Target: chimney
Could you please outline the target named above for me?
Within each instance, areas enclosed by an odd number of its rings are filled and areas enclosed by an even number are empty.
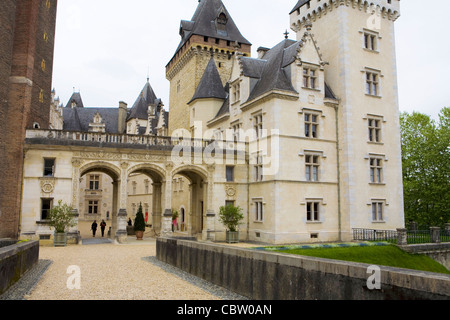
[[[118,132],[121,134],[125,133],[126,127],[127,111],[128,113],[127,105],[125,102],[121,101],[119,103],[118,122]]]
[[[263,58],[267,52],[267,51],[271,50],[269,48],[261,47],[260,46],[257,50],[258,55],[258,59],[263,59]]]

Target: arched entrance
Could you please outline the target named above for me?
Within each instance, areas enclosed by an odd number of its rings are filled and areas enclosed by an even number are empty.
[[[133,221],[140,205],[142,205],[144,217],[146,218],[146,224],[150,226],[154,232],[155,235],[160,235],[162,227],[163,200],[164,196],[165,173],[163,169],[153,164],[141,164],[128,169],[128,209],[128,216]]]
[[[184,218],[184,223],[186,230],[190,236],[203,237],[203,234],[206,229],[206,213],[208,205],[208,174],[200,168],[192,166],[187,166],[185,167],[179,168],[173,172],[173,178],[177,175],[186,178],[189,183],[189,190],[188,203],[184,204],[183,212]]]
[[[82,238],[89,238],[93,237],[91,230],[92,223],[95,219],[98,225],[96,236],[101,237],[100,223],[103,219],[107,224],[104,237],[115,237],[118,227],[117,218],[119,213],[120,185],[120,169],[108,163],[91,163],[79,169],[79,180],[74,182],[74,204],[79,214],[78,229]]]

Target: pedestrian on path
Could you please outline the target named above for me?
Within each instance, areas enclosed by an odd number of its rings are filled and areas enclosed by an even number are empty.
[[[93,232],[93,237],[95,237],[97,229],[97,225],[98,226],[96,221],[95,219],[91,226],[92,234]]]
[[[101,229],[102,237],[104,237],[104,234],[106,226],[106,223],[103,219],[100,225]]]

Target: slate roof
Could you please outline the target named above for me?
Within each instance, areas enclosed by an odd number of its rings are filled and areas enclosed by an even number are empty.
[[[161,99],[157,98],[150,84],[147,79],[147,81],[145,85],[131,109],[127,120],[132,119],[148,119],[148,106],[151,104],[158,106],[162,104]]]
[[[184,45],[192,35],[197,35],[204,36],[226,40],[234,42],[237,41],[238,43],[252,45],[241,33],[221,0],[199,0],[199,3],[195,13],[190,21],[183,20],[180,24],[180,34],[182,38],[180,43],[175,53],[176,54]],[[225,30],[221,30],[217,28],[216,19],[222,13],[226,14],[227,20]]]
[[[296,10],[301,7],[308,2],[310,2],[310,0],[299,0],[295,7],[291,10],[290,14],[294,12]]]
[[[81,94],[78,92],[74,92],[68,101],[66,108],[71,108],[73,103],[75,103],[75,106],[78,107],[82,108],[84,107],[83,102],[81,98]]]
[[[64,108],[63,113],[64,123],[63,130],[68,131],[74,131],[89,132],[89,123],[92,123],[94,116],[97,112],[101,115],[103,123],[105,124],[106,133],[118,133],[118,108],[86,108],[76,107],[74,108]]]
[[[248,101],[252,100],[272,90],[280,90],[297,93],[284,69],[289,64],[294,61],[297,50],[300,43],[289,39],[285,39],[277,45],[271,49],[264,55],[264,59],[257,62],[258,59],[245,58],[241,58],[241,63],[244,69],[244,73],[251,74],[253,78],[257,78],[258,80],[249,96]]]
[[[197,99],[208,98],[227,99],[227,93],[224,88],[218,71],[215,62],[212,56],[207,66],[200,82],[193,97],[189,103]]]

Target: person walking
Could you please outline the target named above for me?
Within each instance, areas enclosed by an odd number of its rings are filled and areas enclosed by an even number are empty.
[[[93,232],[93,237],[95,237],[97,229],[97,225],[98,226],[96,221],[95,219],[91,226],[92,234]]]
[[[103,219],[100,225],[101,229],[102,237],[104,237],[104,234],[106,226],[106,223]]]

